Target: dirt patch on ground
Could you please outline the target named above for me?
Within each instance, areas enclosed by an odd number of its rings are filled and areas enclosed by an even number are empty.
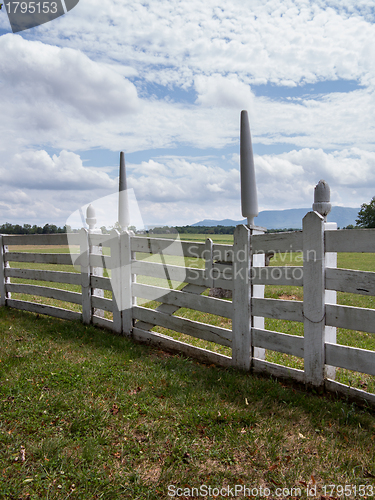
[[[300,299],[294,295],[291,295],[283,294],[279,296],[279,299],[284,300],[302,300]]]

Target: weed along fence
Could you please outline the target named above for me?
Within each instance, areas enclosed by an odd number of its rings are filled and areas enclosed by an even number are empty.
[[[250,135],[246,114],[242,114],[241,135],[241,165],[242,211],[249,224],[236,227],[232,245],[215,244],[210,238],[203,243],[137,236],[126,229],[126,217],[118,216],[123,231],[114,230],[109,234],[97,234],[94,230],[94,213],[90,207],[87,220],[91,229],[68,235],[0,235],[0,305],[101,326],[132,338],[224,366],[289,378],[317,387],[321,387],[375,403],[375,394],[351,387],[336,381],[336,367],[375,376],[375,351],[337,344],[336,329],[341,328],[375,334],[375,309],[340,305],[336,303],[336,291],[375,297],[375,272],[357,271],[337,268],[337,254],[341,252],[375,253],[375,230],[356,229],[336,230],[336,224],[325,222],[330,209],[328,185],[322,180],[316,187],[313,210],[304,217],[302,231],[269,234],[254,225],[257,207]],[[265,285],[303,287],[303,301],[265,298]],[[226,347],[228,355],[190,344],[166,334],[165,330],[154,332],[155,327],[176,332]],[[265,329],[265,318],[295,322],[303,324],[303,336]],[[269,350],[303,359],[303,370],[265,360]],[[216,287],[232,290],[232,301],[207,296],[207,290]],[[296,253],[301,256],[301,265],[286,265],[284,256]],[[270,255],[278,256],[283,265],[265,265]],[[125,189],[123,156],[120,165],[120,188]],[[196,311],[195,319],[182,317],[181,309]],[[213,324],[211,317],[227,319],[224,327]],[[54,246],[60,246],[54,254],[47,249]],[[69,245],[76,253],[66,253]],[[245,194],[250,192],[252,197],[249,202]]]

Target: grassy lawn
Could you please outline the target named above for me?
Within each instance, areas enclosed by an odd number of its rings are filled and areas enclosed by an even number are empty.
[[[375,412],[367,408],[361,408],[330,396],[306,393],[302,389],[273,380],[201,364],[192,360],[140,345],[97,328],[1,307],[0,312],[0,497],[9,500],[38,499],[166,499],[174,487],[218,487],[245,485],[252,488],[269,488],[273,499],[276,488],[301,489],[277,498],[306,498],[306,486],[317,486],[317,499],[324,495],[323,486],[327,484],[365,486],[369,494],[375,478]]]

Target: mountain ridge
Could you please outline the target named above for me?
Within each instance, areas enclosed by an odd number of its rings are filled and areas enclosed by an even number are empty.
[[[273,210],[269,210],[261,211],[258,216],[254,220],[255,225],[263,227],[267,229],[302,229],[302,218],[312,209],[306,208],[295,208],[297,209]],[[334,206],[329,214],[327,218],[328,222],[336,222],[339,228],[345,227],[349,225],[356,225],[355,221],[358,215],[360,208],[344,207]],[[239,221],[228,219],[219,220],[206,219],[190,225],[193,227],[200,226],[206,226],[206,227],[222,225],[223,226],[236,226],[239,224],[247,223],[246,218]]]

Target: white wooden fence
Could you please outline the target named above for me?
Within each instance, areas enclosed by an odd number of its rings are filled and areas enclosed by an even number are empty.
[[[180,244],[171,240],[143,237],[114,231],[109,235],[90,234],[84,228],[79,234],[69,235],[69,243],[77,245],[80,255],[76,263],[81,272],[68,272],[17,268],[17,263],[35,263],[63,265],[73,264],[71,255],[66,253],[30,253],[8,250],[8,246],[31,245],[68,245],[67,235],[0,235],[0,300],[1,305],[102,326],[144,342],[148,342],[166,349],[173,349],[209,362],[291,378],[304,383],[375,402],[375,395],[335,382],[335,366],[375,376],[375,352],[336,344],[336,327],[375,333],[375,310],[336,305],[336,291],[375,296],[375,273],[336,268],[336,252],[375,252],[375,229],[333,230],[318,212],[310,212],[303,218],[303,231],[265,234],[257,229],[242,225],[236,228],[233,246],[215,244],[209,238],[205,243],[181,242],[184,257],[204,259],[205,268],[185,267],[141,259],[145,254],[180,255]],[[155,325],[232,348],[232,356],[226,356],[193,346],[152,331]],[[232,330],[175,316],[174,312],[183,307],[232,319]],[[264,298],[264,285],[303,286],[303,301]],[[303,322],[304,337],[265,330],[264,317]],[[282,253],[303,251],[303,266],[264,266],[265,253]],[[265,361],[266,349],[304,358],[304,371]],[[12,292],[50,298],[79,305],[79,311],[11,298]],[[77,285],[80,293],[45,286],[11,282],[15,278]],[[182,289],[176,290],[138,282],[141,276],[184,282]],[[233,290],[233,301],[201,295],[204,291],[214,286]],[[137,304],[137,297],[162,303],[153,310]],[[110,269],[111,277],[94,276],[93,269],[100,267]],[[113,293],[111,298],[96,296],[97,289]],[[104,247],[103,255],[89,252],[91,247]],[[112,319],[103,317],[98,311],[111,311]]]

